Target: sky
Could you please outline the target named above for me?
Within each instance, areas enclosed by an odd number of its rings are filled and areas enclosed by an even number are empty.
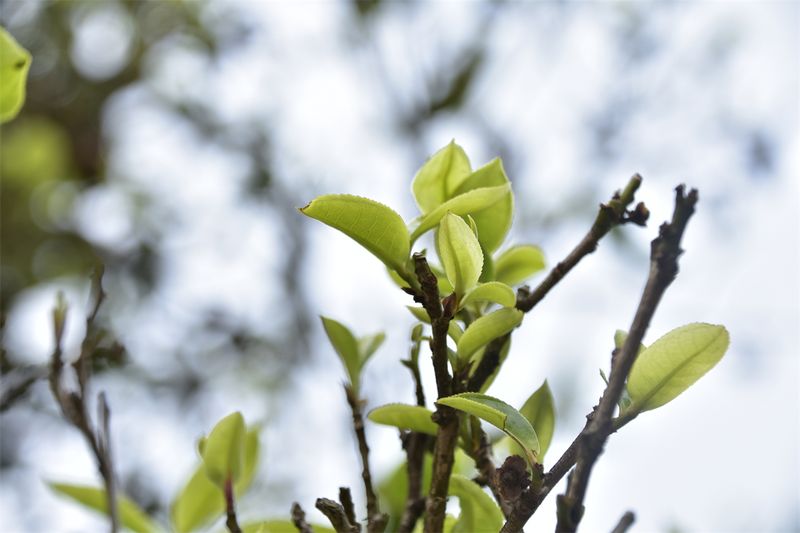
[[[197,319],[193,310],[215,306],[253,327],[278,328],[281,324],[281,290],[265,282],[280,268],[285,219],[242,195],[249,169],[246,160],[206,142],[164,109],[164,99],[207,103],[222,123],[270,125],[276,176],[301,205],[322,193],[354,193],[389,204],[408,221],[416,215],[409,182],[426,157],[455,138],[478,167],[497,155],[498,145],[514,157],[505,161],[516,197],[516,221],[507,244],[532,243],[542,246],[550,266],[566,255],[588,229],[598,205],[637,171],[645,178],[638,195],[652,211],[648,228],[629,227],[609,238],[553,291],[517,330],[509,360],[489,392],[517,406],[547,378],[560,415],[545,467],[573,440],[604,387],[597,369],[606,367],[615,329],[628,329],[647,274],[649,244],[660,222],[670,217],[675,184],[699,188],[701,202],[686,234],[680,274],[663,301],[644,341],[647,345],[675,327],[691,322],[725,324],[732,346],[719,366],[668,406],[645,414],[611,438],[591,478],[582,530],[607,532],[629,508],[638,515],[634,531],[783,532],[800,528],[800,282],[800,152],[798,142],[800,50],[800,5],[792,2],[509,3],[498,9],[481,2],[386,3],[369,26],[354,25],[347,5],[334,2],[227,2],[211,2],[205,17],[228,13],[247,21],[253,30],[237,47],[212,64],[193,52],[191,43],[172,43],[150,59],[145,81],[117,96],[106,111],[110,147],[108,180],[81,198],[73,217],[88,239],[123,251],[144,234],[130,191],[148,196],[151,218],[165,223],[163,279],[157,291],[116,323],[138,369],[158,374],[166,357],[210,340],[177,335]],[[311,358],[285,382],[285,394],[266,400],[255,387],[238,387],[224,360],[204,402],[176,424],[174,408],[161,409],[158,394],[140,398],[141,389],[116,375],[102,381],[112,406],[117,461],[121,472],[139,471],[169,501],[194,466],[194,440],[227,412],[241,410],[248,421],[264,421],[262,473],[267,483],[240,503],[243,517],[286,516],[294,498],[319,522],[313,500],[335,495],[342,484],[361,489],[358,462],[341,387],[344,375],[317,322],[313,324]],[[335,317],[362,334],[385,330],[388,340],[367,368],[363,391],[370,408],[393,401],[412,401],[413,388],[399,369],[412,323],[406,295],[395,288],[379,262],[341,234],[308,219],[309,251],[301,272],[314,313]],[[49,493],[37,479],[94,482],[94,468],[78,434],[61,431],[50,441],[32,438],[25,442],[28,473],[0,480],[0,514],[10,518],[7,531],[83,531],[101,529],[103,522]],[[459,111],[440,115],[412,136],[397,125],[397,110],[419,103],[443,62],[477,43],[486,48],[481,74]],[[48,357],[47,311],[61,282],[35,288],[22,296],[9,320],[8,344],[35,364]],[[74,61],[101,72],[124,49],[102,22],[75,44]],[[368,426],[377,477],[389,472],[403,456],[394,430]],[[556,524],[553,497],[530,522],[529,530],[549,530]],[[28,516],[21,515],[16,483],[25,483],[36,496]],[[67,296],[79,307],[81,286],[73,282]],[[292,494],[270,499],[270,490],[292,485]],[[68,333],[73,344],[82,334],[76,320]],[[93,42],[106,51],[81,59]],[[425,370],[427,390],[433,390],[432,374]]]

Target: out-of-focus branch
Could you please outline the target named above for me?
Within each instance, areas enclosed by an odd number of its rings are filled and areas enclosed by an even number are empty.
[[[632,511],[627,511],[620,519],[618,523],[610,533],[626,533],[635,521],[635,515]]]
[[[292,504],[291,513],[292,521],[299,533],[314,533],[311,527],[306,520],[304,511],[298,502]]]

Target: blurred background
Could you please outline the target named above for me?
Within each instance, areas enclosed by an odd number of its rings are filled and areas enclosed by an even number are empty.
[[[410,298],[395,288],[379,262],[341,234],[299,215],[296,209],[323,192],[355,193],[385,202],[409,219],[416,215],[409,182],[424,159],[455,137],[477,167],[500,155],[516,192],[517,210],[509,243],[538,243],[554,265],[586,232],[600,203],[638,171],[646,180],[638,195],[651,209],[650,228],[627,227],[613,234],[527,317],[491,393],[519,406],[547,377],[560,413],[548,464],[571,442],[604,387],[597,370],[608,367],[614,329],[628,329],[647,274],[649,242],[671,212],[674,186],[683,181],[700,190],[701,203],[686,235],[680,274],[665,298],[645,340],[648,344],[678,325],[694,321],[726,324],[733,340],[727,356],[713,372],[668,406],[644,415],[611,439],[590,483],[583,531],[609,531],[626,509],[638,514],[634,531],[800,532],[800,262],[799,121],[800,4],[793,2],[497,2],[76,1],[0,1],[0,21],[34,56],[22,115],[1,129],[2,412],[0,419],[0,531],[9,532],[104,531],[105,520],[49,492],[45,480],[100,484],[83,438],[60,417],[43,378],[53,344],[49,316],[57,291],[64,290],[71,309],[67,335],[68,358],[77,355],[92,268],[102,262],[108,299],[99,319],[125,349],[110,348],[96,357],[93,387],[108,394],[117,473],[125,494],[165,521],[171,501],[196,465],[195,439],[234,409],[262,425],[263,455],[256,484],[239,506],[242,519],[287,517],[291,502],[298,499],[316,522],[315,497],[334,497],[340,485],[353,486],[357,504],[363,502],[358,459],[341,385],[345,375],[322,333],[317,314],[332,316],[362,334],[385,330],[389,339],[368,366],[364,386],[369,408],[391,401],[413,401],[413,385],[398,361],[406,356],[412,318],[403,308]],[[394,430],[369,425],[374,474],[385,477],[404,457]],[[552,530],[556,520],[552,497],[528,525],[531,531]]]

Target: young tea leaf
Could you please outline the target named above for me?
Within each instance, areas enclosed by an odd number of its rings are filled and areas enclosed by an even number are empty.
[[[517,309],[509,308],[502,308],[479,318],[468,327],[457,344],[457,349],[459,357],[462,361],[466,361],[480,348],[484,346],[494,339],[511,331],[522,321],[523,313]]]
[[[120,524],[126,529],[138,533],[152,533],[165,530],[157,524],[134,502],[124,495],[117,494],[117,502]],[[106,492],[104,488],[100,488],[62,483],[50,482],[49,487],[59,493],[65,495],[89,508],[104,514],[108,514]]]
[[[669,402],[679,395],[717,364],[729,347],[729,335],[724,326],[701,323],[692,323],[673,330],[656,341],[639,355],[632,368],[628,380],[628,389],[632,402],[630,410],[636,412],[644,411],[656,408]]]
[[[402,275],[406,269],[405,265],[410,253],[410,242],[407,228],[400,215],[388,207],[372,200],[356,196],[343,194],[333,194],[318,197],[305,207],[300,209],[302,213],[341,231],[356,241],[381,260],[386,266]]]
[[[374,409],[368,414],[368,418],[375,423],[397,427],[401,429],[405,429],[436,436],[438,427],[431,418],[433,413],[424,407],[397,403],[392,403]]]
[[[523,282],[538,272],[545,268],[545,262],[544,255],[539,247],[531,245],[518,245],[510,248],[502,253],[495,261],[495,279],[512,286]]]
[[[487,253],[491,254],[501,245],[510,229],[512,223],[514,207],[514,197],[500,158],[496,158],[475,171],[455,190],[454,196],[461,195],[480,188],[489,188],[497,186],[510,186],[499,200],[490,209],[477,211],[472,214],[478,229],[478,238],[482,247]]]
[[[4,28],[0,26],[0,124],[12,120],[19,112],[25,100],[26,82],[31,60],[31,56],[28,51],[21,47],[10,33]]]
[[[323,327],[331,343],[338,355],[348,375],[351,384],[356,392],[359,390],[359,380],[361,364],[359,344],[352,332],[345,326],[339,322],[331,318],[321,316]]]
[[[383,343],[386,337],[384,333],[380,331],[380,333],[365,336],[358,339],[359,366],[359,370],[362,370],[366,363]]]
[[[615,348],[619,350],[622,348],[628,335],[626,331],[620,330],[616,330],[614,336]],[[640,343],[637,355],[642,353],[646,348],[645,344]]]
[[[207,477],[219,487],[224,489],[225,483],[229,478],[234,482],[238,480],[243,468],[244,458],[245,424],[241,413],[235,412],[221,419],[212,430],[207,438],[203,447],[203,460]]]
[[[225,510],[225,503],[223,491],[208,479],[204,466],[201,462],[171,505],[171,516],[173,527],[178,533],[188,533],[196,530],[221,516]],[[235,494],[240,497],[249,487],[253,479],[258,461],[259,449],[258,427],[249,428],[245,438],[244,467],[240,479],[234,485]]]
[[[475,302],[490,302],[497,303],[505,307],[514,307],[516,300],[516,296],[514,290],[504,283],[495,281],[484,283],[478,285],[468,292],[460,302],[460,306],[462,307]]]
[[[528,420],[518,411],[506,403],[494,397],[478,393],[463,393],[439,399],[436,403],[457,409],[482,419],[503,431],[525,450],[525,454],[531,466],[536,462],[541,450],[538,438],[534,429]]]
[[[457,295],[462,295],[476,285],[483,265],[483,255],[478,241],[473,232],[461,217],[449,213],[441,221],[438,234],[439,249],[443,266],[448,279]]]
[[[470,162],[464,150],[452,140],[448,145],[437,152],[419,169],[412,183],[412,191],[417,204],[422,213],[429,212],[443,203],[452,196],[452,193],[471,172]]]
[[[297,533],[298,530],[294,523],[288,520],[267,520],[265,521],[249,523],[242,525],[242,533]],[[335,530],[329,527],[313,524],[309,524],[313,533],[335,533]]]
[[[471,214],[475,217],[478,212],[493,206],[505,198],[510,192],[510,184],[491,187],[484,187],[472,190],[451,198],[427,214],[412,222],[415,227],[410,236],[411,243],[415,242],[420,236],[431,229],[437,227],[442,218],[449,212],[461,216]]]
[[[495,533],[501,529],[505,520],[502,512],[491,496],[484,492],[478,484],[463,476],[454,473],[449,480],[449,494],[458,498],[461,512],[452,530],[453,533]]]
[[[519,411],[531,424],[537,436],[540,447],[540,451],[538,455],[540,463],[544,456],[550,445],[554,431],[555,423],[555,412],[554,399],[547,380],[528,398]]]

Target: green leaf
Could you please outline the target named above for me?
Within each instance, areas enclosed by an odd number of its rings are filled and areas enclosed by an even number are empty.
[[[203,460],[207,477],[219,487],[224,489],[226,481],[230,478],[233,483],[238,480],[243,468],[244,458],[245,426],[243,417],[240,412],[235,412],[221,419],[212,430],[208,436],[203,447]]]
[[[399,403],[391,403],[374,409],[368,414],[368,418],[372,421],[379,424],[392,426],[436,436],[438,427],[431,418],[433,413],[424,407]]]
[[[430,318],[424,308],[413,306],[405,306],[417,320],[426,324],[430,324]],[[456,321],[450,321],[448,328],[448,335],[457,343],[463,334],[463,331]]]
[[[264,521],[248,523],[242,526],[243,533],[297,533],[298,530],[292,522],[288,520],[268,520]],[[314,533],[335,533],[335,531],[329,527],[314,524],[310,524],[311,528]]]
[[[137,533],[148,533],[165,530],[156,523],[134,502],[125,495],[117,494],[117,503],[120,523],[124,528]],[[48,482],[49,487],[55,491],[67,496],[89,508],[104,514],[108,515],[106,492],[104,488],[100,488],[53,482]]]
[[[344,366],[349,378],[351,385],[357,393],[359,389],[359,381],[361,365],[359,343],[349,329],[339,322],[331,318],[321,316],[322,324],[329,339]]]
[[[522,321],[523,313],[517,309],[509,308],[502,308],[479,318],[468,327],[457,344],[458,357],[463,361],[468,360],[478,349],[484,346],[494,339],[511,331]]]
[[[554,401],[552,393],[546,380],[543,384],[528,398],[519,411],[532,425],[539,441],[540,449],[538,456],[540,462],[542,461],[551,442],[554,431],[555,421],[555,412]],[[523,455],[516,451],[512,451],[512,454]]]
[[[458,409],[486,421],[503,431],[525,450],[525,454],[531,466],[536,462],[540,452],[540,445],[535,431],[528,420],[518,411],[506,403],[496,398],[484,394],[467,392],[439,399],[436,403]]]
[[[518,245],[510,248],[502,253],[495,261],[495,279],[513,286],[523,282],[536,273],[545,268],[545,260],[543,252],[539,247],[531,245]]]
[[[509,337],[502,347],[499,354],[499,363],[495,368],[491,375],[487,378],[484,384],[478,392],[484,393],[487,391],[499,373],[509,353],[512,339]],[[474,372],[483,356],[483,349],[475,353],[480,355],[478,358],[477,354],[471,357],[474,362],[471,374]]]
[[[411,243],[415,242],[420,236],[429,230],[435,228],[449,211],[456,215],[463,216],[470,214],[477,217],[477,213],[490,207],[504,199],[510,193],[510,184],[497,186],[478,188],[459,195],[447,201],[425,215],[412,222],[413,230],[410,237]]]
[[[638,356],[631,370],[628,380],[628,389],[632,400],[631,411],[638,412],[653,409],[665,404],[672,400],[684,391],[718,363],[725,353],[729,345],[729,334],[723,326],[701,323],[692,323],[673,330],[660,338]]]
[[[501,245],[510,229],[513,217],[514,205],[514,200],[509,181],[503,168],[502,161],[496,158],[474,172],[453,192],[455,196],[464,194],[482,188],[501,186],[507,186],[508,188],[498,201],[489,209],[473,213],[472,215],[478,228],[478,238],[484,250],[491,254]]]
[[[21,47],[10,33],[4,28],[0,27],[0,124],[12,120],[19,112],[25,102],[26,81],[31,61],[31,56],[28,51]]]
[[[417,173],[412,183],[412,189],[416,202],[422,213],[427,213],[443,203],[452,196],[453,191],[471,174],[471,168],[469,160],[463,149],[452,140],[448,145],[437,152],[423,165]]]
[[[483,283],[478,285],[468,292],[460,302],[461,308],[471,303],[478,302],[490,302],[497,303],[505,307],[514,307],[516,300],[515,291],[503,282],[492,281],[492,282]]]
[[[410,242],[407,228],[399,214],[383,204],[361,197],[343,194],[333,194],[318,197],[305,207],[300,209],[302,213],[341,231],[356,241],[377,257],[388,267],[396,271],[403,277],[410,250]]]
[[[462,295],[476,285],[483,265],[483,257],[478,240],[470,228],[461,217],[448,213],[441,221],[438,234],[439,251],[447,278],[458,295]]]
[[[615,348],[619,350],[623,347],[625,340],[627,339],[628,333],[622,330],[616,330],[614,336]],[[646,348],[645,344],[640,343],[638,354],[641,354]]]
[[[404,511],[408,489],[407,461],[404,460],[387,475],[380,480],[377,489],[381,502],[381,509],[390,514],[390,520],[398,520]],[[432,476],[432,457],[430,453],[425,453],[423,460],[422,477],[422,494],[428,494]],[[385,531],[396,531],[398,522],[390,523]]]
[[[173,502],[171,510],[171,517],[174,529],[179,533],[187,533],[196,530],[221,516],[225,510],[225,502],[223,493],[220,488],[211,482],[206,475],[204,464],[201,462],[182,490]],[[235,483],[234,490],[237,497],[245,493],[253,479],[258,461],[259,449],[258,427],[251,427],[245,436],[244,467],[239,480]]]
[[[365,336],[358,339],[359,366],[359,370],[362,370],[365,365],[378,348],[382,345],[386,338],[385,333],[380,332],[375,334]]]
[[[493,499],[474,482],[463,476],[454,473],[449,480],[449,493],[458,498],[461,512],[452,530],[453,533],[495,533],[501,529],[505,521],[502,512]]]

